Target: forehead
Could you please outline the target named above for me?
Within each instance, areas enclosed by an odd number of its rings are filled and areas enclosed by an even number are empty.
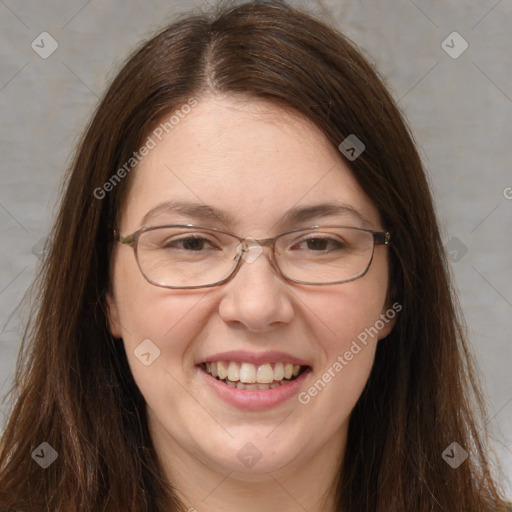
[[[256,230],[265,236],[282,221],[306,222],[305,215],[290,216],[288,212],[302,208],[309,209],[321,203],[348,205],[337,212],[348,219],[351,208],[361,215],[352,219],[356,223],[379,224],[378,212],[363,192],[337,150],[313,123],[298,114],[261,100],[226,97],[207,97],[200,100],[197,105],[158,138],[151,132],[155,145],[132,173],[130,187],[122,213],[121,229],[126,232],[156,222],[187,221],[187,209],[172,209],[162,205],[183,204],[196,205],[196,211],[216,210],[210,217],[211,222],[233,229],[250,229],[254,235]]]

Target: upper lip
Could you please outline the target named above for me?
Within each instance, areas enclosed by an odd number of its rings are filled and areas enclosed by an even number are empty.
[[[273,362],[289,363],[304,366],[310,366],[306,361],[291,354],[280,351],[269,351],[257,353],[246,351],[228,351],[207,356],[198,361],[197,365],[208,362],[223,361],[246,362],[258,365]]]

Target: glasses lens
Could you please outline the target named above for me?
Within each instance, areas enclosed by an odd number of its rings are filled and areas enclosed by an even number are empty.
[[[137,258],[142,272],[148,281],[159,286],[180,287],[192,287],[209,285],[222,280],[230,275],[236,265],[234,257],[238,243],[237,239],[225,234],[198,228],[181,228],[172,226],[143,231],[139,237],[137,248]]]
[[[341,228],[323,228],[286,234],[277,240],[275,252],[276,260],[282,272],[287,278],[312,284],[326,284],[355,279],[363,275],[367,271],[373,255],[374,242],[372,233],[355,228]]]

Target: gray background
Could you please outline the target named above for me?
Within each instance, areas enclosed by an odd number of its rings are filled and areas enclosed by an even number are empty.
[[[424,1],[398,0],[394,2],[326,0],[294,1],[292,5],[305,6],[337,24],[350,38],[363,47],[377,65],[413,129],[430,177],[445,239],[451,254],[451,265],[489,402],[488,422],[495,434],[494,448],[503,465],[508,495],[512,499],[512,373],[510,369],[512,354],[512,183],[510,141],[512,121],[512,2],[508,0]],[[137,43],[180,13],[205,2],[122,0],[23,1],[0,0],[0,151],[0,399],[5,395],[12,379],[24,316],[16,308],[37,270],[38,243],[49,230],[64,170],[68,166],[74,145],[98,99],[120,63]],[[58,42],[58,49],[46,59],[41,58],[30,45],[45,30]],[[442,42],[456,30],[470,46],[457,58],[453,58],[442,48]],[[446,41],[454,53],[463,47],[453,36]],[[0,404],[0,427],[4,422],[9,403]]]

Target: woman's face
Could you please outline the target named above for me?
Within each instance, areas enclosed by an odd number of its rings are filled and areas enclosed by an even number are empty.
[[[254,475],[295,468],[324,452],[342,454],[350,414],[362,391],[371,370],[378,339],[387,336],[394,323],[387,311],[388,263],[387,247],[377,244],[368,273],[355,281],[326,286],[298,284],[284,280],[269,259],[270,248],[251,252],[233,279],[220,286],[193,290],[168,289],[150,284],[140,272],[132,248],[117,243],[113,258],[113,289],[108,298],[112,333],[123,340],[132,374],[147,403],[150,430],[157,449],[181,457],[193,457],[208,467]],[[200,99],[199,104],[161,139],[134,171],[118,229],[124,237],[146,225],[189,224],[225,229],[244,237],[263,239],[294,228],[316,225],[341,225],[383,230],[378,212],[357,183],[338,152],[312,123],[266,102],[222,97]],[[254,381],[254,373],[267,383],[270,375],[274,387],[263,384],[260,389],[237,389],[207,374],[205,361],[222,373],[218,361],[233,363],[229,379]],[[302,364],[298,379],[282,381],[287,364]],[[327,203],[341,208],[324,208]]]

